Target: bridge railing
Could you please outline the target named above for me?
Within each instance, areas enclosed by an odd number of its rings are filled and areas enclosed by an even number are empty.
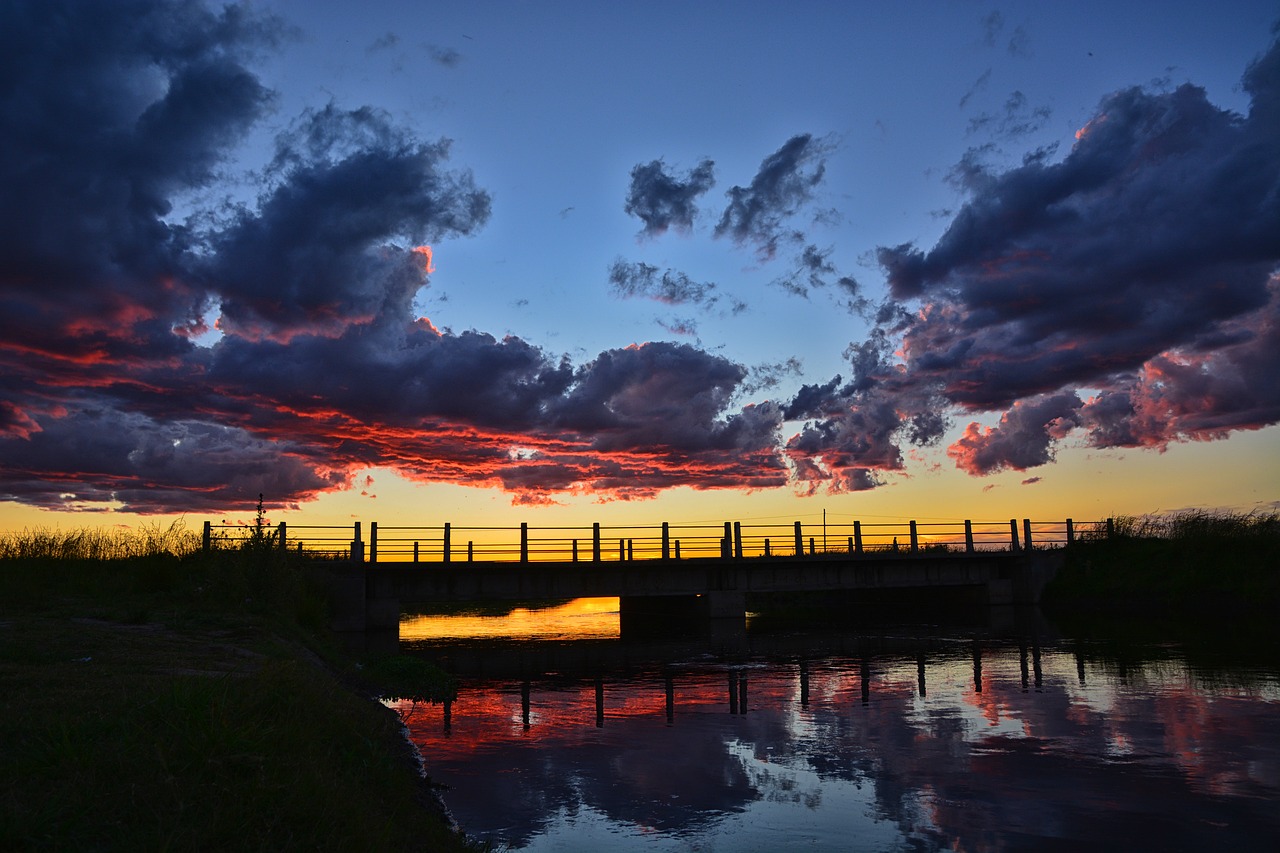
[[[1033,521],[1029,519],[1001,521],[863,521],[842,519],[822,522],[720,523],[532,527],[456,526],[449,523],[431,526],[380,526],[376,523],[341,526],[280,524],[258,528],[253,525],[204,522],[204,550],[241,546],[255,540],[313,556],[375,562],[609,562],[639,560],[736,559],[937,553],[969,553],[1065,547],[1085,537],[1104,536],[1114,527],[1112,521]]]

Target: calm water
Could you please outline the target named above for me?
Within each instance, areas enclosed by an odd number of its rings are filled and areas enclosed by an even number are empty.
[[[867,632],[761,630],[689,641],[620,639],[616,600],[589,600],[501,617],[418,617],[401,623],[405,647],[437,659],[461,676],[456,703],[414,707],[407,721],[433,779],[450,787],[444,801],[469,835],[512,849],[535,851],[815,851],[880,850],[1274,849],[1280,838],[1280,667],[1192,664],[1179,645],[1118,646],[1059,637],[1033,615],[1015,625],[943,629],[881,627]]]

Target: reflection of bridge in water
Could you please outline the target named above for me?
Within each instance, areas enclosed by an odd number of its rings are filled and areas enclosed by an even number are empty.
[[[927,696],[930,670],[941,665],[953,673],[957,663],[971,668],[974,693],[983,693],[983,651],[1009,652],[1017,648],[1023,690],[1042,687],[1042,641],[1047,627],[1028,609],[1019,608],[1018,624],[1009,623],[971,636],[882,636],[816,631],[785,633],[740,634],[737,638],[716,637],[685,641],[676,640],[498,641],[409,642],[407,652],[430,659],[464,681],[459,699],[465,699],[466,681],[510,684],[510,693],[520,692],[523,722],[527,729],[539,691],[563,692],[565,685],[594,684],[596,726],[604,726],[607,693],[614,684],[632,698],[648,689],[662,691],[668,723],[675,717],[681,686],[702,688],[709,679],[719,679],[723,707],[731,714],[745,714],[760,703],[751,692],[753,668],[762,662],[794,666],[795,690],[801,709],[809,706],[810,661],[847,661],[849,676],[857,678],[862,706],[868,705],[885,666],[915,662],[915,692],[922,698]],[[1077,675],[1082,685],[1085,680],[1085,659],[1077,648],[1075,652]],[[451,703],[445,703],[443,723],[447,731],[451,722]]]

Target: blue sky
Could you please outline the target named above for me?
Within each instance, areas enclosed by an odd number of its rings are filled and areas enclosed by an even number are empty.
[[[118,4],[18,3],[6,13],[5,134],[15,141],[4,220],[0,410],[0,499],[12,519],[62,512],[176,513],[234,510],[266,492],[269,506],[307,510],[384,486],[483,493],[490,505],[563,507],[618,499],[659,503],[681,493],[845,500],[897,489],[957,517],[992,486],[1035,485],[1091,466],[1108,480],[1150,479],[1154,456],[1180,486],[1172,505],[1272,506],[1280,400],[1276,385],[1278,184],[1276,3],[1025,3],[584,3],[250,2],[238,7],[135,0]],[[1197,490],[1189,471],[1238,469],[1241,491]],[[1127,498],[1126,511],[1152,510],[1157,484]]]

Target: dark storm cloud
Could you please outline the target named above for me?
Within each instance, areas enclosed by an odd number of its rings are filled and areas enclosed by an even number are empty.
[[[729,236],[737,245],[751,245],[761,259],[771,259],[776,255],[780,242],[791,235],[784,226],[784,222],[795,215],[812,199],[825,174],[825,156],[832,150],[829,142],[815,139],[808,133],[791,138],[778,150],[764,160],[749,187],[734,186],[725,193],[729,201],[715,230],[715,237]]]
[[[398,240],[410,245],[477,231],[489,218],[490,196],[475,186],[469,172],[447,172],[448,141],[429,144],[414,139],[379,112],[368,108],[342,112],[332,106],[306,113],[279,141],[275,167],[279,181],[262,199],[259,210],[245,213],[212,242],[217,253],[204,271],[207,282],[221,294],[224,329],[252,336],[290,334],[308,329],[331,333],[350,323],[366,321],[382,310],[405,312],[423,282],[421,258],[393,244]]]
[[[690,232],[697,212],[696,199],[714,186],[714,162],[708,159],[704,160],[681,178],[669,173],[665,163],[661,159],[637,165],[630,171],[631,183],[624,208],[627,213],[641,219],[644,224],[641,234],[648,237],[659,236],[674,227],[677,231]]]
[[[1162,95],[1131,88],[1108,97],[1067,156],[1056,164],[1037,159],[1002,174],[974,173],[972,197],[934,248],[925,253],[909,245],[879,250],[894,296],[923,299],[926,308],[905,334],[906,361],[914,376],[936,378],[955,402],[975,408],[994,408],[1069,385],[1105,382],[1170,349],[1191,346],[1232,320],[1260,309],[1267,300],[1267,280],[1280,259],[1280,154],[1273,141],[1280,132],[1280,114],[1264,107],[1277,85],[1273,50],[1245,79],[1255,107],[1246,118],[1210,106],[1202,90],[1188,85]]]
[[[918,311],[886,310],[877,319],[882,342],[848,350],[857,378],[848,385],[806,386],[787,408],[787,416],[817,418],[787,448],[804,459],[872,460],[860,466],[892,471],[898,441],[937,440],[940,413],[950,408],[1004,412],[995,428],[971,423],[949,452],[960,468],[974,474],[1039,466],[1052,461],[1057,443],[1076,433],[1092,446],[1165,446],[1172,441],[1221,438],[1237,429],[1254,429],[1280,422],[1280,306],[1275,272],[1280,264],[1280,93],[1280,49],[1274,45],[1243,76],[1253,106],[1244,117],[1212,106],[1200,88],[1186,85],[1167,93],[1131,88],[1106,97],[1065,158],[1052,163],[1050,149],[1030,153],[1021,166],[1000,173],[984,165],[981,150],[969,153],[951,177],[970,197],[936,246],[926,252],[910,244],[878,250],[894,298],[919,303]],[[900,336],[903,359],[897,364],[886,358],[886,342]],[[895,418],[876,404],[892,398]],[[1094,396],[1081,400],[1081,388],[1097,389]],[[1016,118],[1022,103],[1005,105]]]
[[[769,451],[774,445],[781,417],[773,407],[757,406],[726,416],[732,396],[748,374],[745,367],[688,345],[657,342],[640,346],[606,351],[576,372],[574,385],[554,409],[554,422],[572,431],[593,436],[593,445],[602,450],[618,450],[630,447],[662,447],[685,453],[707,450]]]
[[[8,3],[0,13],[0,135],[5,141],[5,156],[0,159],[0,185],[6,187],[0,209],[0,339],[32,344],[58,339],[66,354],[110,351],[103,341],[88,345],[63,329],[66,311],[79,311],[87,326],[126,327],[157,320],[131,337],[167,348],[168,325],[198,318],[202,295],[183,283],[180,274],[196,241],[188,229],[170,220],[174,197],[209,185],[228,148],[272,104],[272,96],[244,64],[258,49],[272,45],[281,33],[277,23],[231,6],[215,14],[198,3],[125,2],[108,5],[51,0],[47,3]]]
[[[986,474],[1006,469],[1023,470],[1045,464],[1053,459],[1053,442],[1064,437],[1077,425],[1076,418],[1082,402],[1073,391],[1019,402],[1003,415],[997,427],[983,430],[976,424],[970,424],[961,438],[948,449],[948,454],[955,460],[958,467],[972,474]]]
[[[0,116],[10,156],[0,162],[5,189],[0,206],[0,497],[50,508],[120,506],[145,513],[250,506],[261,492],[271,506],[290,505],[346,484],[359,467],[383,464],[416,479],[519,488],[521,501],[551,500],[562,489],[641,497],[679,484],[702,488],[777,485],[786,480],[773,406],[731,406],[747,369],[691,347],[652,344],[606,353],[578,368],[515,337],[440,331],[412,311],[413,296],[427,284],[431,254],[418,244],[474,233],[489,217],[489,197],[465,171],[448,166],[448,141],[424,142],[372,108],[310,110],[285,125],[253,206],[208,211],[197,205],[245,134],[273,106],[274,96],[249,69],[250,59],[279,40],[281,26],[235,5],[213,14],[197,3],[112,3],[7,4],[0,12],[0,66],[9,85],[0,91]],[[670,273],[642,295],[715,303],[713,288]],[[206,311],[218,316],[222,337],[213,346],[195,346]],[[179,202],[195,214],[184,223],[171,215]]]
[[[192,421],[157,422],[141,414],[87,408],[60,418],[46,420],[43,428],[25,441],[0,441],[0,466],[7,472],[0,486],[0,498],[48,508],[88,508],[118,501],[127,511],[164,512],[176,509],[205,510],[252,505],[258,494],[289,496],[289,502],[307,499],[341,484],[341,476],[327,472],[291,453],[289,446],[257,438],[239,429]]]

